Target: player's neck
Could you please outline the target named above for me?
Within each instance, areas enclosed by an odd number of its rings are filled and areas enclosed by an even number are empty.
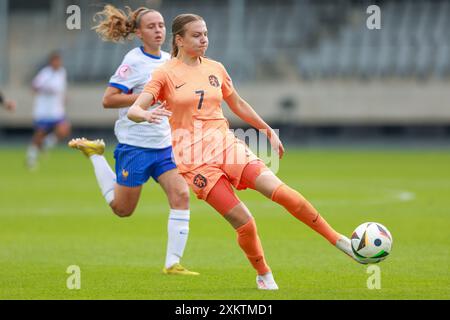
[[[157,57],[161,56],[161,47],[153,48],[149,46],[148,46],[144,43],[142,47],[143,47],[144,52],[153,56],[157,56]]]
[[[201,64],[201,58],[199,57],[194,57],[186,55],[187,54],[180,53],[176,58],[185,64],[191,66],[197,66]]]

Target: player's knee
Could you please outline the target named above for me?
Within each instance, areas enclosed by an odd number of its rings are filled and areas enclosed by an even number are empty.
[[[62,140],[69,136],[71,133],[71,129],[70,125],[66,124],[65,124],[61,126],[61,127],[56,130],[56,134],[58,138],[58,139]]]
[[[129,217],[133,214],[134,210],[134,208],[130,208],[118,205],[116,205],[112,204],[111,207],[114,213],[119,217],[124,218]]]
[[[189,206],[189,189],[187,188],[184,188],[180,189],[176,189],[172,194],[171,201],[173,206],[180,207],[185,207]]]
[[[121,218],[125,218],[129,217],[133,214],[134,210],[126,209],[118,209],[114,210],[114,212],[117,216]]]

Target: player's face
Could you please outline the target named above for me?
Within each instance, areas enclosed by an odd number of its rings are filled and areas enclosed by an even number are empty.
[[[53,56],[55,57],[52,57],[50,61],[50,65],[53,69],[57,70],[58,69],[62,66],[62,58],[58,56]]]
[[[166,34],[166,29],[165,25],[164,20],[161,14],[157,12],[149,12],[144,15],[141,20],[140,25],[136,33],[139,38],[146,44],[151,47],[161,47],[165,40]]]
[[[184,27],[186,31],[184,37],[180,38],[183,50],[190,56],[204,56],[208,47],[208,31],[206,25],[206,23],[202,20],[189,23]]]

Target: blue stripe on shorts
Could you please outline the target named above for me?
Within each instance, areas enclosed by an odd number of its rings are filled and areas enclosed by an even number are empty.
[[[146,183],[151,176],[157,183],[160,175],[168,171],[176,168],[176,164],[172,160],[172,146],[162,149],[155,149],[143,148],[119,143],[116,148],[114,153],[114,157],[116,161],[116,169],[117,183],[122,186],[133,187],[140,186]]]

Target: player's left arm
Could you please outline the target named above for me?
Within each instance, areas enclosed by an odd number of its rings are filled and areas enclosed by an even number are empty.
[[[283,145],[281,141],[274,131],[255,111],[244,99],[240,97],[238,93],[234,90],[231,94],[224,98],[224,100],[228,105],[233,113],[237,115],[241,119],[253,127],[265,133],[269,139],[273,148],[277,151],[281,159],[285,151]]]

